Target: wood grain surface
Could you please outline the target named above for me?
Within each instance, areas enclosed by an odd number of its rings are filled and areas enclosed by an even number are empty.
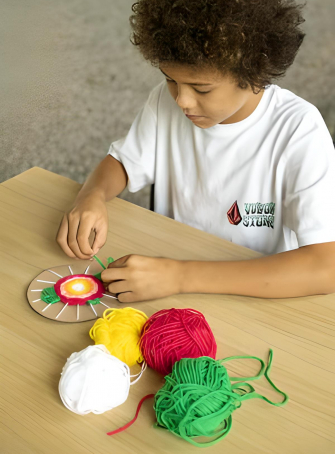
[[[58,385],[61,370],[70,354],[93,344],[88,334],[93,321],[72,324],[52,321],[37,314],[29,305],[26,298],[27,289],[33,278],[47,268],[78,263],[64,254],[56,243],[55,238],[62,215],[70,206],[81,185],[40,168],[33,168],[0,185],[1,220],[0,225],[0,266],[1,271],[0,304],[1,347],[0,356],[0,454],[47,454],[52,453],[91,454],[114,453],[194,453],[198,449],[164,430],[154,428],[155,416],[151,401],[145,402],[137,422],[126,431],[110,438],[105,434],[132,419],[139,400],[146,394],[156,392],[164,383],[163,377],[148,369],[138,384],[134,385],[125,404],[105,414],[79,416],[66,409],[59,398]],[[163,308],[190,307],[203,312],[213,331],[218,344],[218,358],[234,355],[248,354],[267,359],[269,348],[273,348],[274,356],[271,377],[277,386],[290,396],[289,404],[282,408],[276,408],[260,400],[246,401],[233,415],[233,427],[231,433],[217,445],[206,449],[207,453],[335,454],[335,360],[334,353],[335,295],[285,299],[261,299],[238,296],[197,294],[176,296],[131,305],[150,315]],[[104,262],[109,255],[117,258],[130,253],[184,259],[213,260],[242,260],[261,256],[254,252],[118,199],[108,202],[109,230],[107,243],[98,255]],[[249,360],[234,362],[226,366],[231,374],[245,376],[257,372],[258,363]],[[262,379],[254,383],[256,390],[270,398],[281,399]]]

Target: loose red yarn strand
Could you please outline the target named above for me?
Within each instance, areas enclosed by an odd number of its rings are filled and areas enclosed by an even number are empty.
[[[152,398],[156,395],[152,394],[151,394],[144,396],[140,401],[137,408],[135,416],[132,420],[122,427],[113,431],[107,433],[107,435],[114,435],[121,432],[125,430],[133,424],[136,420],[138,416],[140,410],[143,403],[146,399]]]

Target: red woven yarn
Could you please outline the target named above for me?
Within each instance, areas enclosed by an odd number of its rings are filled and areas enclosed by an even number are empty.
[[[173,364],[183,358],[196,358],[202,356],[208,356],[215,359],[217,348],[216,342],[213,334],[203,314],[193,309],[173,309],[161,310],[150,317],[146,322],[142,329],[142,334],[140,342],[140,347],[145,360],[149,366],[164,375],[171,373]]]

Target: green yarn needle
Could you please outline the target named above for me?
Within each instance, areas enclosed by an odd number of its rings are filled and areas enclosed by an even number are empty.
[[[285,405],[288,399],[287,395],[276,387],[268,376],[271,368],[273,353],[270,348],[268,365],[266,366],[263,360],[254,356],[234,356],[219,360],[215,360],[209,357],[191,358],[186,358],[176,362],[171,373],[165,377],[165,385],[156,393],[154,407],[157,419],[156,427],[162,427],[198,447],[208,447],[218,442],[228,434],[232,426],[232,412],[240,407],[244,400],[255,398],[260,398],[277,407]],[[261,368],[257,375],[252,377],[230,377],[223,363],[236,359],[247,359],[255,359],[261,363]],[[255,390],[247,381],[259,379],[263,375],[274,389],[285,398],[280,402],[276,403],[259,394]],[[216,439],[206,442],[197,442],[194,438],[204,436]],[[234,380],[239,382],[233,384]]]
[[[93,257],[100,265],[105,271],[106,267],[99,258],[95,255]],[[115,260],[111,257],[108,257],[107,262],[107,266],[111,263],[115,262],[113,261]],[[94,275],[94,276],[100,280],[101,280],[101,272]]]
[[[100,264],[103,269],[106,269],[105,265],[104,265],[100,259],[95,255],[92,257]]]

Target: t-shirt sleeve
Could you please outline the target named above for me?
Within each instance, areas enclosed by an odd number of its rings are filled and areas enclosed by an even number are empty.
[[[286,149],[286,158],[283,200],[283,224],[289,227],[296,234],[299,247],[314,244],[335,241],[335,151],[331,137],[319,111],[315,108],[304,117],[291,138]]]
[[[159,92],[159,85],[150,92],[148,99],[135,118],[127,135],[111,144],[108,153],[123,164],[128,176],[128,188],[130,192],[136,192],[149,184],[153,184],[155,175],[156,146],[157,124],[157,103]]]

